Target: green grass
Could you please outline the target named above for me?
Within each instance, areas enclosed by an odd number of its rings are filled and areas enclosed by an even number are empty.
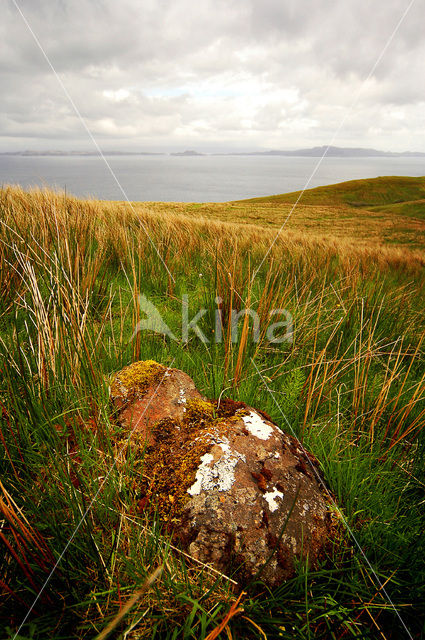
[[[414,218],[421,220],[425,220],[425,199],[419,199],[414,201],[409,201],[381,206],[375,206],[371,209],[374,211],[381,211],[387,213],[391,213],[398,216],[404,216]]]
[[[142,595],[110,637],[125,638],[204,638],[220,624],[243,588],[242,610],[227,622],[231,638],[400,638],[406,635],[398,616],[375,580],[375,572],[414,638],[423,637],[425,615],[424,519],[425,333],[425,275],[419,255],[379,247],[361,252],[343,245],[320,243],[308,234],[279,239],[251,285],[251,276],[272,239],[261,229],[184,216],[185,206],[139,206],[137,215],[117,204],[82,201],[51,192],[27,194],[15,189],[0,191],[0,410],[1,604],[0,619],[4,638],[13,638],[55,562],[60,562],[18,636],[22,638],[95,638],[159,565],[163,573]],[[227,395],[266,411],[285,431],[291,428],[319,460],[327,483],[373,571],[343,525],[329,560],[315,573],[300,565],[296,577],[273,591],[260,583],[238,586],[178,552],[155,515],[138,510],[139,450],[121,446],[125,436],[114,419],[108,389],[110,374],[138,359],[151,359],[186,370],[206,397]],[[214,343],[213,322],[217,294],[228,312],[245,301],[265,319],[272,308],[287,308],[294,317],[294,342],[275,345],[246,341]],[[131,339],[138,320],[138,293],[153,301],[178,337],[182,295],[188,293],[191,317],[202,306],[209,311],[200,325],[211,341],[205,346],[192,334],[188,344],[147,333]],[[175,278],[174,283],[147,239],[141,220]],[[257,366],[273,393],[272,397],[257,372]]]
[[[365,179],[349,181],[305,190],[302,196],[302,202],[306,204],[331,205],[346,204],[352,206],[371,206],[393,204],[405,201],[425,199],[425,177],[384,176],[371,179]],[[286,202],[294,202],[299,198],[301,191],[284,194],[252,199],[248,201],[258,203],[279,201]]]

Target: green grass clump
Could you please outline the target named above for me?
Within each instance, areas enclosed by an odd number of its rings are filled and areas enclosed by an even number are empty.
[[[423,252],[371,244],[359,246],[335,237],[319,237],[312,227],[319,222],[306,212],[304,231],[282,233],[253,279],[276,230],[239,222],[230,216],[249,214],[262,219],[261,203],[222,206],[206,215],[205,205],[190,214],[184,205],[137,205],[135,213],[120,203],[84,201],[58,193],[7,188],[0,191],[0,589],[2,596],[0,623],[4,637],[37,638],[95,638],[137,592],[136,603],[114,630],[115,638],[205,638],[224,621],[232,638],[404,638],[406,625],[414,637],[422,637],[425,617],[424,515],[425,281]],[[169,365],[186,371],[206,398],[230,397],[266,412],[285,431],[296,434],[319,460],[322,473],[356,542],[347,543],[347,533],[336,540],[328,563],[315,573],[300,565],[296,577],[272,592],[262,583],[239,585],[188,557],[172,545],[164,520],[142,501],[142,490],[149,481],[139,447],[125,439],[114,419],[110,398],[111,375],[127,366],[123,382],[139,381],[141,391]],[[153,303],[178,340],[149,332],[134,332],[141,318],[140,293]],[[394,206],[395,192],[385,195],[384,178],[374,189],[341,188],[340,199]],[[272,309],[288,309],[294,321],[290,342],[272,343],[266,337]],[[209,341],[203,344],[192,330],[184,341],[180,322],[184,294],[188,294],[190,319],[202,308],[207,311],[198,324]],[[245,308],[255,310],[261,320],[258,341],[252,341],[252,322],[240,317],[236,340],[231,331],[233,313]],[[192,405],[195,418],[219,420],[231,405]],[[396,185],[405,199],[421,198],[421,179]],[[365,234],[382,224],[381,212],[362,220]],[[332,225],[332,205],[321,203],[321,214]],[[174,460],[164,457],[163,482]],[[157,566],[163,568],[153,585],[147,586]],[[158,248],[169,273],[151,245],[147,233]],[[339,203],[340,211],[364,209]],[[149,367],[133,368],[139,361],[150,361]]]

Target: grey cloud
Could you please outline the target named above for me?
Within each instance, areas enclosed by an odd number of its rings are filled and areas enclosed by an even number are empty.
[[[297,146],[312,140],[327,143],[329,131],[350,105],[408,3],[403,0],[339,0],[260,0],[198,0],[119,0],[17,0],[44,48],[87,122],[101,140],[129,147],[160,144],[190,141],[202,145],[203,139],[228,146],[240,136],[256,147],[274,141],[273,146]],[[3,94],[0,106],[0,134],[12,141],[14,137],[38,142],[45,137],[85,142],[80,123],[13,4],[7,0],[0,25],[0,79]],[[385,124],[381,131],[395,130],[389,144],[402,145],[405,129],[395,108],[401,107],[416,128],[415,142],[425,148],[425,139],[417,108],[425,102],[423,64],[425,45],[422,35],[424,4],[417,1],[385,54],[371,81],[363,89],[356,110],[362,115],[363,133],[347,122],[345,140],[358,136],[357,145],[375,146],[374,122],[381,117]]]

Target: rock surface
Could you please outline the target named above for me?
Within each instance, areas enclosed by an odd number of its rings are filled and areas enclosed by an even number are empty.
[[[142,453],[144,470],[139,489],[139,509],[156,508],[168,527],[194,557],[225,571],[237,569],[239,577],[245,580],[260,575],[272,587],[294,575],[296,561],[305,560],[314,569],[325,556],[328,544],[334,533],[334,528],[315,459],[303,451],[295,439],[285,434],[263,413],[233,400],[206,401],[196,389],[192,380],[183,372],[149,362],[131,365],[116,376],[112,384],[112,396],[121,424],[131,430],[137,422],[136,433],[147,445]],[[141,384],[130,386],[137,368],[141,371],[147,368],[151,371]]]
[[[133,363],[114,376],[111,387],[111,395],[114,405],[119,413],[119,420],[123,427],[137,434],[143,434],[148,442],[152,442],[151,433],[151,427],[164,417],[182,420],[186,407],[186,401],[198,398],[202,398],[193,381],[186,373],[177,369],[169,369],[153,361]]]

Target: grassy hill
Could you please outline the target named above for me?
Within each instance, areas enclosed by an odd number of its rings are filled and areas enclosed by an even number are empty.
[[[308,191],[284,231],[268,251],[297,194],[224,204],[124,203],[81,200],[62,193],[0,189],[0,623],[6,638],[35,639],[95,638],[135,595],[132,606],[110,636],[135,640],[142,638],[227,638],[404,638],[406,625],[414,637],[421,637],[425,618],[424,476],[425,430],[425,255],[422,249],[423,218],[403,210],[422,211],[424,180],[388,178],[337,185]],[[296,577],[272,592],[263,583],[235,585],[171,546],[172,538],[152,510],[141,509],[137,450],[126,445],[109,401],[110,376],[128,363],[148,358],[186,371],[206,397],[232,396],[268,413],[283,429],[294,433],[320,461],[321,471],[337,503],[340,532],[332,553],[314,573],[300,565]],[[140,293],[154,304],[178,340],[147,332],[133,334],[141,318]],[[288,341],[271,343],[266,333],[275,308],[289,311],[294,327]],[[190,318],[205,308],[200,327],[210,341],[204,344],[192,331],[185,342],[181,329],[182,301],[188,295]],[[245,308],[257,312],[262,326],[258,342],[253,340],[248,324],[241,320],[236,340],[231,339],[232,312]],[[215,338],[216,298],[221,298],[222,340]],[[152,586],[148,581],[158,566],[163,571]]]
[[[370,179],[354,180],[305,190],[302,196],[303,204],[331,205],[344,204],[355,207],[365,207],[398,203],[399,202],[412,201],[425,198],[425,177],[386,176]],[[251,199],[248,201],[260,203],[269,202],[294,202],[299,198],[301,191],[262,198]]]
[[[388,244],[425,250],[425,178],[399,177],[381,177],[373,179],[357,180],[306,190],[302,195],[298,192],[226,203],[189,204],[175,203],[151,203],[154,210],[163,213],[171,211],[184,215],[244,224],[251,224],[278,229],[285,223],[284,229],[322,238],[335,238],[362,246],[374,244]],[[294,204],[298,201],[296,208],[292,211]]]

